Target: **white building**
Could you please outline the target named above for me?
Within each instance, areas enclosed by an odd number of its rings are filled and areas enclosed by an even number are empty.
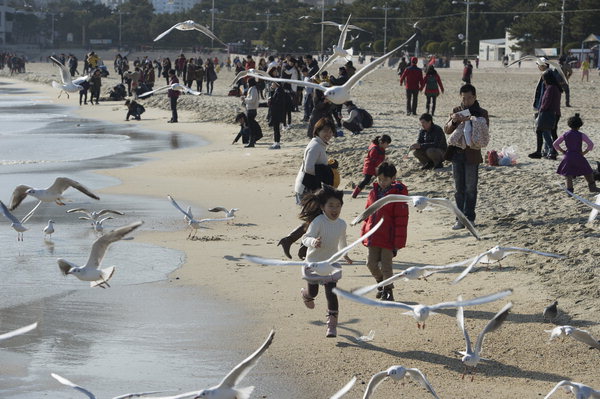
[[[497,39],[488,39],[480,40],[479,45],[479,58],[483,61],[502,61],[504,56],[508,54],[510,62],[522,57],[522,52],[510,49],[519,44],[520,39],[510,39],[508,32],[505,32],[505,37]]]
[[[197,4],[201,2],[201,0],[152,0],[152,4],[154,8],[154,12],[157,14],[183,12],[188,10],[192,8]],[[106,0],[109,1],[120,1],[118,0]]]
[[[14,8],[6,6],[6,1],[4,5],[0,5],[0,44],[6,44],[7,38],[12,32],[12,26],[13,24],[12,20],[15,12]]]

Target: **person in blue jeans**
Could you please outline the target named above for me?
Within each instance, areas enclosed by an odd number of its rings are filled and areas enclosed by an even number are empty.
[[[444,126],[444,133],[450,135],[448,148],[445,155],[445,159],[452,162],[452,169],[455,186],[455,198],[457,207],[463,212],[468,219],[474,223],[476,215],[475,211],[477,199],[478,167],[483,161],[480,148],[471,141],[474,128],[478,118],[484,118],[485,122],[484,127],[489,127],[489,121],[488,112],[479,105],[476,95],[476,88],[470,84],[465,84],[460,89],[461,105],[455,108],[448,121]],[[453,227],[454,231],[466,227],[458,220]],[[471,114],[467,117],[465,109]]]

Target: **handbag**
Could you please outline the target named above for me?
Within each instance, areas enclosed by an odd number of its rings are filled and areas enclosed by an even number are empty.
[[[548,131],[553,129],[555,124],[555,116],[552,111],[546,110],[548,111],[540,111],[537,118],[536,122],[536,126],[537,130],[544,131]]]

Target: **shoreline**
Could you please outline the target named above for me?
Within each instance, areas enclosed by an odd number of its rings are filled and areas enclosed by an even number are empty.
[[[170,194],[181,203],[205,208],[218,205],[241,208],[232,226],[215,224],[199,234],[205,238],[197,241],[185,240],[184,232],[144,232],[138,235],[139,240],[186,252],[186,262],[167,279],[166,284],[206,287],[217,299],[248,309],[266,331],[236,331],[243,353],[250,353],[273,325],[276,330],[276,341],[250,375],[261,375],[268,366],[274,366],[282,376],[296,382],[306,397],[330,396],[356,374],[359,381],[346,397],[357,398],[361,387],[375,373],[395,364],[421,368],[441,397],[455,397],[450,392],[461,392],[459,397],[473,398],[506,394],[503,385],[511,384],[511,393],[525,397],[546,393],[562,378],[598,386],[600,379],[585,365],[594,362],[594,353],[572,342],[546,344],[547,334],[542,330],[553,328],[551,324],[541,322],[539,313],[558,293],[574,289],[576,283],[566,278],[564,287],[551,290],[541,282],[562,269],[555,260],[521,257],[509,258],[508,267],[472,274],[467,285],[451,286],[445,283],[450,278],[444,273],[436,274],[428,281],[398,282],[395,295],[398,301],[417,299],[427,304],[455,298],[458,293],[471,297],[513,287],[515,292],[509,299],[515,303],[508,325],[486,340],[484,356],[494,359],[490,364],[482,364],[474,382],[461,381],[462,364],[453,352],[465,348],[452,311],[431,318],[426,331],[417,331],[412,320],[391,310],[370,308],[340,299],[339,338],[325,339],[323,294],[316,299],[316,309],[310,312],[303,307],[298,294],[303,285],[298,268],[274,268],[252,265],[238,257],[241,252],[283,259],[282,250],[274,244],[298,223],[291,188],[304,144],[302,127],[295,135],[301,138],[285,143],[281,151],[265,152],[266,142],[254,149],[243,149],[229,144],[237,127],[193,122],[193,113],[181,111],[178,125],[161,125],[171,114],[167,111],[148,108],[144,116],[153,118],[136,122],[155,130],[177,131],[203,136],[209,143],[205,146],[149,154],[148,162],[128,168],[98,172],[119,178],[122,184],[104,189],[103,193],[146,195],[160,197]],[[521,235],[518,244],[540,245],[543,241],[515,229],[512,235],[503,235],[501,228],[511,229],[516,225],[492,219],[481,208],[484,240],[478,243],[466,234],[448,232],[449,221],[431,217],[431,212],[410,212],[408,245],[396,260],[395,271],[399,270],[397,262],[441,264],[464,258],[466,252],[478,252]],[[598,308],[598,301],[578,303],[580,292],[559,298],[559,307],[570,310],[568,322],[586,321],[597,337],[599,330],[593,316]],[[433,188],[433,184],[449,180],[448,171],[427,175],[428,183],[420,180],[416,172],[403,164],[403,177],[412,194],[450,196],[452,191]],[[360,247],[349,253],[356,265],[344,266],[344,277],[338,285],[346,290],[373,282],[364,264],[365,250]],[[472,338],[503,304],[494,303],[464,311]],[[80,116],[120,123],[117,118],[126,114],[121,101],[83,109]],[[391,397],[400,391],[409,397],[422,397],[423,391],[412,383],[403,388],[387,382],[377,389],[377,397]],[[342,216],[347,222],[364,207],[364,195],[352,201],[347,193]],[[521,151],[517,168],[492,169],[502,178],[515,173],[525,179],[525,156]],[[333,144],[331,151],[340,158],[352,138],[347,137]],[[353,337],[366,334],[375,329],[375,340],[371,343],[357,343]],[[482,187],[482,207],[490,203],[491,190]],[[354,173],[343,175],[341,188],[347,188]],[[492,127],[501,130],[509,125],[495,118]],[[358,236],[357,228],[348,228],[349,241]],[[481,176],[487,178],[493,172],[483,165]],[[391,155],[399,159],[405,150],[397,149]],[[571,234],[578,234],[580,227],[570,224]],[[550,249],[560,248],[567,243],[551,243]],[[588,250],[584,254],[592,259],[596,252]],[[209,215],[197,210],[194,216],[205,217]],[[382,120],[387,116],[382,111],[376,115]],[[270,129],[265,128],[265,137],[270,136]],[[47,93],[56,93],[50,86]],[[544,216],[534,213],[530,218]]]

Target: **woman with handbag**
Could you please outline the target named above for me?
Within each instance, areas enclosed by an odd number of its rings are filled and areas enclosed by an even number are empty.
[[[561,90],[553,73],[544,73],[542,77],[544,82],[544,93],[542,97],[541,103],[537,119],[537,130],[541,132],[544,142],[544,148],[542,152],[548,159],[557,160],[557,153],[553,146],[553,142],[557,139],[556,134],[556,126],[560,116]]]

